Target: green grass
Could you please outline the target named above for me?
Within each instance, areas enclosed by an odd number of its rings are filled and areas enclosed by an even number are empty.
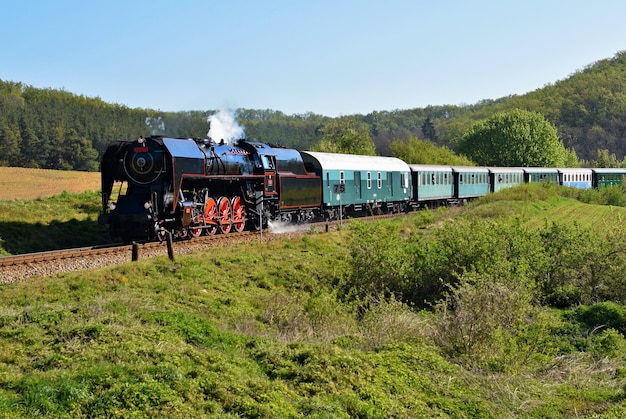
[[[621,408],[622,391],[613,377],[603,376],[595,360],[573,358],[565,362],[564,377],[552,370],[513,376],[468,370],[443,356],[429,338],[430,313],[416,313],[399,303],[384,303],[364,313],[358,305],[338,298],[332,286],[350,270],[343,232],[307,235],[294,241],[232,246],[197,255],[177,257],[175,264],[164,258],[0,286],[0,416],[17,417],[347,417],[556,417]]]
[[[569,224],[576,223],[582,227],[602,230],[626,219],[626,207],[622,206],[588,204],[577,199],[583,192],[572,188],[565,188],[550,184],[544,185],[524,185],[481,198],[468,206],[465,213],[485,218],[505,217],[517,217],[527,221],[528,225],[538,227],[544,225],[546,221]],[[597,191],[583,191],[586,195],[592,194],[601,195]]]
[[[71,247],[79,247],[110,243],[111,240],[105,228],[96,222],[101,209],[100,195],[96,192],[85,192],[78,194],[71,194],[65,192],[51,197],[31,200],[19,199],[0,201],[0,255],[17,254],[60,249]]]
[[[444,352],[434,341],[435,311],[417,310],[393,299],[364,302],[349,299],[339,290],[352,270],[347,228],[335,233],[312,233],[293,240],[213,248],[201,254],[176,257],[175,263],[164,257],[0,286],[0,417],[173,417],[315,417],[319,418],[448,417],[503,418],[617,417],[626,412],[626,348],[622,334],[588,330],[597,321],[611,315],[611,327],[621,331],[622,308],[611,305],[577,310],[545,312],[541,326],[552,331],[544,352],[533,352],[512,371],[478,368]],[[404,238],[416,230],[427,233],[452,217],[509,217],[518,213],[528,223],[562,220],[596,226],[609,225],[603,221],[621,215],[622,209],[583,204],[544,189],[522,188],[478,201],[456,213],[445,210],[416,213],[393,221]],[[67,196],[46,201],[59,221],[75,218],[75,206],[91,198]],[[43,204],[19,203],[32,209]],[[86,206],[85,214],[92,214],[95,207]],[[532,340],[532,328],[526,334]]]

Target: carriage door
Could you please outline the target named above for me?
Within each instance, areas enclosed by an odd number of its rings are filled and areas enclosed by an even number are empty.
[[[276,165],[275,156],[267,155],[263,155],[261,156],[263,164],[265,179],[265,193],[272,195],[276,193],[276,184],[277,180],[276,175]]]
[[[355,170],[354,175],[354,184],[355,196],[358,200],[362,198],[361,189],[361,172]]]

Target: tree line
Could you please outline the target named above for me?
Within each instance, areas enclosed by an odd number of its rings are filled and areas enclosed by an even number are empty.
[[[558,150],[567,161],[580,160],[580,165],[623,165],[626,149],[626,52],[618,52],[614,57],[596,62],[564,79],[523,95],[517,95],[466,105],[431,106],[406,110],[376,111],[366,115],[351,115],[332,118],[312,113],[289,115],[273,110],[237,109],[237,121],[244,127],[247,138],[296,148],[368,154],[398,155],[399,150],[417,160],[410,163],[437,163],[452,164],[471,160],[478,164],[484,164],[471,153],[472,142],[467,140],[469,133],[476,133],[478,125],[513,114],[519,120],[521,111],[537,114],[552,127],[566,151]],[[162,112],[150,109],[134,109],[61,90],[37,88],[18,82],[0,80],[0,166],[10,166],[97,171],[100,157],[111,141],[136,138],[140,135],[166,135],[176,137],[206,137],[209,129],[208,117],[218,110],[171,112]],[[522,124],[534,118],[521,113]],[[506,148],[506,142],[494,139],[500,148]],[[430,161],[425,161],[420,151],[426,151]],[[553,143],[551,131],[545,141]]]

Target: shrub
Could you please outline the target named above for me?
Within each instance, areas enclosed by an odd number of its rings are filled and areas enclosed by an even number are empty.
[[[602,328],[611,328],[616,330],[623,334],[626,334],[626,307],[617,304],[609,301],[589,306],[582,306],[576,309],[574,313],[574,319],[584,324],[591,329]]]

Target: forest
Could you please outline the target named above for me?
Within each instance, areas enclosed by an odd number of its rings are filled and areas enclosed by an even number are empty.
[[[249,139],[302,149],[310,149],[320,142],[328,125],[346,119],[365,128],[379,155],[394,155],[393,142],[421,139],[455,152],[463,136],[477,123],[502,112],[520,110],[539,113],[556,128],[560,141],[580,159],[582,165],[597,158],[601,154],[614,161],[623,160],[626,152],[626,52],[621,50],[614,57],[600,60],[574,72],[568,77],[524,94],[484,100],[472,105],[448,105],[402,110],[382,110],[363,115],[349,115],[333,118],[312,113],[288,115],[278,110],[236,109],[237,119]],[[100,157],[110,141],[132,139],[141,135],[164,135],[176,137],[206,137],[209,129],[208,117],[220,110],[162,112],[151,109],[134,109],[61,90],[34,87],[21,82],[0,80],[0,166],[26,167],[65,170],[97,171]]]

